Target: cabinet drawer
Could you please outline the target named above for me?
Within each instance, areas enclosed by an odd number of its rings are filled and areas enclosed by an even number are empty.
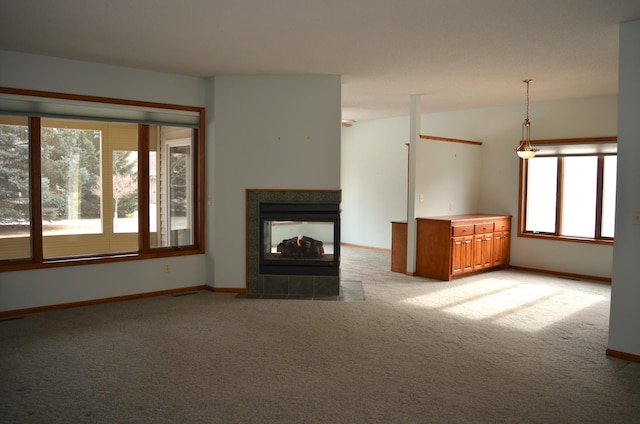
[[[510,220],[500,220],[494,222],[494,231],[498,232],[501,231],[510,231]]]
[[[492,233],[494,230],[494,223],[492,222],[490,223],[475,224],[475,234]]]
[[[452,234],[453,236],[457,236],[472,235],[474,232],[474,225],[457,225],[452,227]]]

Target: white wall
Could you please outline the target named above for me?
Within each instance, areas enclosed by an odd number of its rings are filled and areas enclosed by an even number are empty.
[[[640,356],[640,332],[637,327],[640,320],[640,274],[638,270],[638,261],[640,257],[640,226],[632,225],[632,212],[640,210],[640,191],[638,187],[640,180],[640,168],[637,163],[640,158],[640,128],[637,123],[640,113],[640,82],[637,77],[640,73],[640,21],[621,24],[620,33],[619,122],[617,196],[614,259],[609,338],[608,347],[615,350]]]
[[[38,270],[0,273],[0,311],[28,308],[165,290],[205,284],[204,254],[151,260],[56,268]],[[55,58],[0,51],[0,86],[87,95],[196,106],[205,106],[205,81],[201,79]],[[164,273],[164,263],[170,263],[171,273]]]
[[[520,125],[524,118],[524,106],[519,106],[471,111],[475,125],[484,129],[480,137],[484,141],[480,204],[481,211],[512,214],[514,228],[512,232],[511,265],[607,278],[611,277],[613,250],[611,246],[516,237],[515,227],[518,211],[519,162],[514,152],[521,134]],[[608,136],[617,135],[617,96],[608,96],[595,98],[573,99],[553,102],[531,103],[530,116],[532,123],[532,138],[538,139]],[[465,120],[470,118],[466,112],[455,118]]]
[[[50,268],[30,271],[0,272],[0,311],[7,311],[62,304],[183,288],[204,285],[204,277],[203,254],[176,257],[68,267]],[[164,273],[164,264],[169,264],[171,273]]]
[[[420,140],[417,144],[417,158],[415,192],[415,217],[422,217],[460,214],[477,212],[479,208],[481,159],[481,146],[467,144],[426,140]]]
[[[213,201],[213,195],[214,191],[213,187],[215,179],[214,166],[211,166],[215,160],[214,138],[215,128],[215,78],[208,78],[206,81],[206,124],[205,173],[206,184],[205,189],[206,193],[205,214],[205,262],[206,284],[212,287],[214,286],[215,274],[214,242],[216,233],[214,225],[215,209]]]
[[[209,133],[208,140],[216,145],[213,166],[214,179],[212,196],[215,210],[213,221],[214,235],[213,246],[215,287],[238,288],[246,286],[246,189],[340,189],[340,115],[341,89],[339,76],[297,76],[286,77],[270,76],[247,77],[230,76],[215,78],[215,120],[213,134]]]
[[[612,246],[579,243],[537,240],[516,237],[515,227],[518,211],[518,189],[519,161],[514,151],[520,138],[520,125],[524,119],[525,109],[524,105],[481,109],[422,115],[421,120],[422,133],[435,136],[481,141],[482,147],[444,143],[430,151],[435,142],[423,140],[419,141],[419,149],[429,153],[419,152],[416,187],[416,204],[417,216],[480,212],[509,214],[513,216],[511,263],[518,266],[610,278],[612,265]],[[390,220],[403,220],[406,215],[406,180],[407,168],[405,144],[408,138],[409,122],[405,117],[354,123],[352,127],[343,129],[343,241],[369,246],[390,248]],[[531,104],[532,138],[537,139],[606,136],[617,135],[617,96],[608,96]],[[467,186],[451,191],[453,186],[466,180]],[[424,204],[419,202],[419,194],[425,194]],[[468,167],[462,177],[459,169]],[[479,155],[475,160],[468,155]],[[448,210],[452,202],[454,210]]]
[[[71,60],[6,51],[0,50],[0,86],[33,90],[52,91],[71,94],[106,97],[192,106],[205,106],[205,83],[203,79],[164,73]]]
[[[407,220],[409,117],[398,117],[386,119],[359,122],[342,130],[342,185],[343,189],[342,218],[342,241],[359,245],[388,249],[391,245],[391,221]],[[429,216],[471,212],[477,210],[481,155],[481,147],[472,145],[419,140],[417,144],[417,160],[415,198],[415,216]],[[427,116],[422,116],[422,134],[465,139],[474,136],[474,132],[457,127],[454,131],[435,127]]]
[[[344,242],[383,248],[389,248],[391,244],[391,220],[407,220],[408,147],[409,139],[409,118],[394,118],[389,119],[359,122],[351,127],[342,129],[342,203],[341,240]]]

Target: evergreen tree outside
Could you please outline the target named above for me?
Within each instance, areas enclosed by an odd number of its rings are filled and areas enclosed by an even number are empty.
[[[0,224],[28,225],[30,218],[30,205],[29,200],[30,196],[29,177],[29,135],[27,126],[9,125],[0,125]]]
[[[98,185],[100,178],[100,131],[44,127],[42,131],[42,175],[43,179],[42,202],[43,219],[49,220],[70,219],[91,219],[100,218],[100,197],[92,190]]]

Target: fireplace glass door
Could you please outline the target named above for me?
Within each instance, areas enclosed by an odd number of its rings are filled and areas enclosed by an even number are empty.
[[[261,273],[268,274],[333,275],[337,275],[339,259],[339,229],[338,210],[329,210],[324,204],[319,211],[305,204],[306,211],[298,205],[277,205],[261,208],[261,225],[262,229],[261,240]]]

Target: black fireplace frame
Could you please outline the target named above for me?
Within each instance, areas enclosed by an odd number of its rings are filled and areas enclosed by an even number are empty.
[[[333,224],[333,260],[327,260],[315,258],[294,259],[278,258],[277,260],[265,258],[264,248],[260,248],[260,274],[267,275],[304,275],[339,276],[340,260],[340,210],[338,204],[324,203],[260,203],[259,209],[260,219],[260,246],[265,246],[265,233],[264,228],[265,222],[272,221],[328,222]]]

